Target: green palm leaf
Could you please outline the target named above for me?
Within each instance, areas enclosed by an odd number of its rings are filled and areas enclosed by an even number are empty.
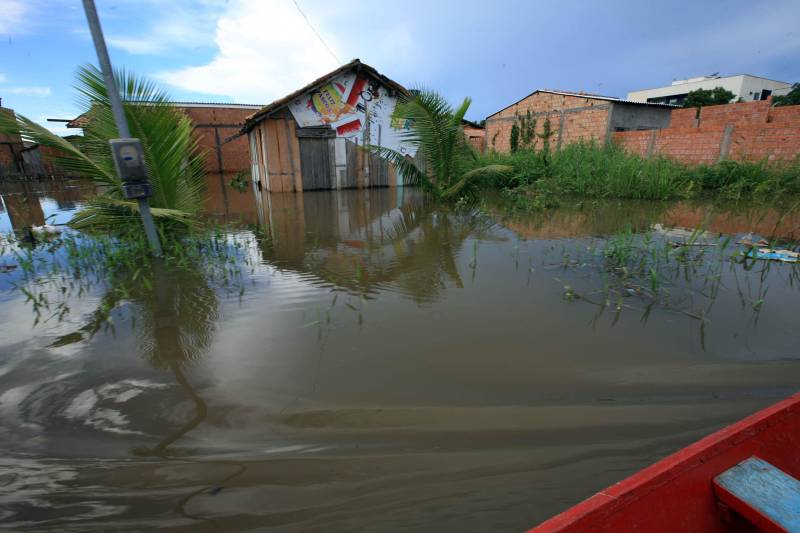
[[[166,94],[150,81],[119,69],[115,76],[132,136],[140,139],[143,145],[152,188],[152,195],[149,200],[155,220],[162,225],[184,227],[195,225],[204,202],[204,154],[200,151],[190,119],[173,106]],[[136,202],[125,201],[121,182],[115,172],[109,141],[119,136],[102,74],[96,67],[90,65],[78,68],[76,89],[79,103],[88,121],[78,145],[69,142],[23,116],[12,118],[0,114],[0,132],[19,132],[23,138],[59,150],[57,164],[69,173],[90,178],[106,188],[102,196],[90,202],[71,222],[78,228],[117,228],[121,223],[138,224]]]
[[[467,98],[455,109],[439,94],[431,90],[419,89],[399,97],[392,117],[399,121],[408,122],[413,126],[400,134],[401,140],[417,148],[417,159],[425,165],[420,165],[399,153],[386,147],[369,145],[365,148],[391,162],[404,176],[408,176],[416,182],[426,186],[442,199],[454,198],[466,191],[468,185],[478,178],[492,172],[507,172],[507,168],[488,167],[470,170],[476,157],[475,152],[466,140],[462,124],[472,100]]]

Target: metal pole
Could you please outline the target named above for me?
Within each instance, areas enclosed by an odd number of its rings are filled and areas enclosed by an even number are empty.
[[[83,0],[83,5],[106,86],[113,114],[119,133],[120,137],[125,138],[131,137],[119,92],[114,78],[110,60],[96,8],[93,0]],[[138,198],[138,205],[146,236],[154,254],[160,257],[162,253],[159,240],[151,214],[149,204],[146,198]]]

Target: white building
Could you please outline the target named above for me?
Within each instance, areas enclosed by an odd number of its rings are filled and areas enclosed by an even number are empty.
[[[683,80],[675,80],[668,86],[629,92],[627,99],[633,101],[681,105],[689,92],[699,89],[711,90],[717,87],[722,87],[734,93],[734,102],[740,99],[744,101],[765,100],[771,95],[778,95],[787,94],[791,88],[791,83],[744,74],[740,75],[722,77],[717,75],[696,77]]]

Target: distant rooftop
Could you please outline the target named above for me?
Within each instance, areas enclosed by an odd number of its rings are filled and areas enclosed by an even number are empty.
[[[748,74],[739,74],[723,76],[719,75],[719,73],[714,73],[714,74],[692,77],[684,79],[675,79],[669,84],[672,86],[687,84],[692,83],[697,83],[712,80],[721,79],[729,79],[743,76],[751,78],[756,78],[784,84],[791,85],[789,82]],[[646,90],[660,89],[666,86],[653,87],[646,89],[639,89],[633,92],[638,92]]]
[[[263,104],[246,104],[232,103],[210,102],[186,102],[179,101],[171,103],[175,106],[187,108],[191,107],[196,108],[225,108],[248,109],[258,110],[262,108]],[[83,128],[86,124],[88,118],[85,113],[71,119],[48,119],[48,121],[57,122],[67,122],[66,128]]]
[[[596,100],[601,100],[625,104],[638,105],[642,105],[654,107],[666,107],[670,108],[681,107],[676,105],[635,101],[610,96],[606,96],[583,92],[578,92],[544,89],[537,89],[537,90],[493,113],[489,117],[493,116],[517,104],[523,100],[537,93],[544,93],[568,96],[579,97]]]

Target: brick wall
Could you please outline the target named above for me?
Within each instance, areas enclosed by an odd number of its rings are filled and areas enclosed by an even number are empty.
[[[238,172],[244,170],[249,171],[250,167],[249,147],[246,134],[226,143],[226,139],[238,133],[243,124],[246,117],[254,113],[257,109],[241,108],[203,107],[183,107],[179,105],[179,109],[193,121],[200,146],[205,153],[206,173],[211,174],[220,174],[220,168],[219,156],[222,156],[221,169],[224,174],[234,175]],[[217,146],[221,151],[218,155]]]
[[[477,151],[481,153],[484,151],[485,145],[485,136],[486,132],[483,128],[479,128],[469,125],[464,125],[464,132],[467,139],[471,146]]]
[[[661,130],[614,132],[613,141],[630,152],[644,156],[661,155],[692,164],[712,164],[724,158],[739,160],[765,160],[776,162],[792,160],[800,154],[800,106],[770,107],[770,101],[757,101],[700,108],[699,117],[696,109],[678,109],[672,112],[670,126]]]
[[[566,95],[541,92],[537,92],[529,96],[489,117],[486,122],[486,145],[488,150],[494,150],[501,153],[510,152],[510,141],[511,129],[517,116],[524,117],[529,111],[536,120],[536,132],[540,135],[543,131],[545,120],[549,118],[551,130],[550,145],[554,147],[564,144],[580,141],[596,140],[602,142],[606,139],[611,102],[580,95]],[[542,144],[541,138],[536,146],[540,148]]]

